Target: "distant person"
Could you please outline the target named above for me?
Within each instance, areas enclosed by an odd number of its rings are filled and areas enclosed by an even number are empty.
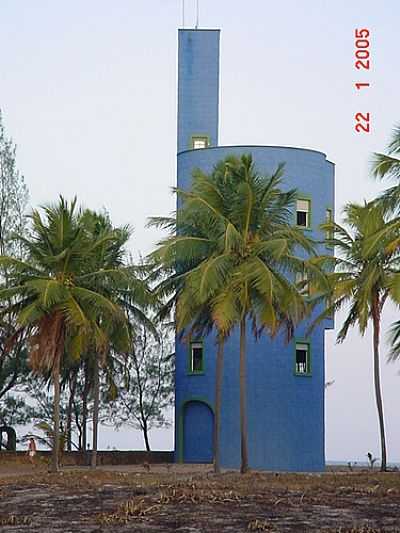
[[[36,444],[34,438],[30,438],[28,444],[28,454],[29,460],[32,465],[34,465],[34,459],[37,452]]]

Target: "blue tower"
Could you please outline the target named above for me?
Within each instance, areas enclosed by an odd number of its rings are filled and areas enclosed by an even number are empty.
[[[307,324],[299,324],[293,339],[288,345],[281,336],[271,341],[265,334],[257,341],[249,336],[247,350],[247,399],[250,467],[256,469],[290,471],[322,471],[325,466],[324,441],[324,332],[333,327],[333,318],[319,325],[310,336],[306,337]],[[177,179],[179,188],[189,189],[193,170],[199,168],[209,174],[216,163],[230,155],[252,154],[256,168],[260,173],[271,174],[280,162],[285,162],[284,186],[299,190],[293,223],[318,240],[325,238],[318,226],[334,216],[334,166],[323,153],[308,149],[273,146],[218,146],[219,82],[219,30],[179,29],[178,134]],[[215,337],[210,335],[202,339],[193,339],[189,344],[176,340],[175,441],[176,460],[182,462],[206,463],[213,461],[213,429],[215,390],[216,351]],[[223,467],[236,468],[240,465],[239,388],[239,345],[238,332],[234,332],[225,345],[221,422],[221,463]],[[331,254],[333,250],[321,248],[322,253]]]

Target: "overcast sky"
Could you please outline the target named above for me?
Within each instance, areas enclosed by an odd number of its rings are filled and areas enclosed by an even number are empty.
[[[60,193],[70,198],[76,194],[81,202],[91,208],[107,207],[115,224],[130,223],[135,230],[132,248],[135,254],[150,252],[158,235],[145,227],[147,217],[171,212],[174,201],[169,189],[176,181],[176,84],[177,30],[182,24],[182,0],[0,0],[0,102],[7,129],[18,145],[18,164],[26,178],[33,206],[56,199]],[[305,147],[321,150],[336,164],[336,209],[338,215],[345,202],[370,198],[382,187],[369,177],[369,163],[372,151],[385,149],[393,125],[400,120],[398,38],[399,0],[328,0],[283,0],[275,3],[262,0],[200,0],[200,27],[221,28],[221,107],[220,144],[273,144]],[[327,332],[326,378],[335,382],[327,391],[326,426],[327,460],[363,460],[367,451],[379,456],[378,426],[373,393],[371,339],[370,331],[362,340],[354,330],[343,345],[334,345],[335,333]],[[382,374],[389,460],[400,461],[400,364],[383,365]],[[354,29],[366,27],[371,31],[372,70],[361,72],[354,69]],[[140,434],[131,430],[118,432],[102,431],[99,445],[123,448],[143,446]],[[361,135],[354,132],[354,113],[371,113],[371,133]],[[173,446],[172,429],[154,432],[153,443],[157,449]],[[186,27],[195,24],[194,0],[186,0]],[[371,88],[358,93],[354,88],[355,81],[370,82]],[[393,310],[385,318],[386,327],[398,315]]]

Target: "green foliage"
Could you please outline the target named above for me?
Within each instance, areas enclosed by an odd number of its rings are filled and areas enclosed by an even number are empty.
[[[69,408],[71,408],[70,417],[71,415],[71,449],[82,449],[83,415],[84,375],[83,366],[80,361],[77,367],[70,366],[67,359],[63,372],[61,393],[60,400],[60,416],[59,424],[61,433],[68,434],[68,426]],[[49,379],[32,374],[28,378],[23,389],[24,395],[30,403],[24,408],[29,414],[29,422],[33,422],[37,426],[38,424],[45,423],[49,426],[53,427],[54,412],[54,398],[50,385]],[[70,383],[73,379],[75,369],[77,372],[76,387],[71,396],[71,390]],[[91,395],[88,399],[88,408],[90,414],[93,403]],[[101,416],[105,412],[102,404],[101,407]],[[91,422],[91,415],[85,422]]]
[[[343,342],[352,326],[358,326],[360,333],[364,335],[370,323],[373,328],[373,354],[374,384],[380,431],[381,449],[381,470],[386,470],[386,443],[382,397],[380,381],[380,357],[379,350],[382,312],[388,298],[398,307],[400,303],[400,255],[399,238],[400,218],[393,215],[393,204],[380,200],[362,204],[347,204],[344,210],[344,221],[347,228],[331,222],[322,227],[334,236],[328,243],[335,246],[339,256],[334,261],[336,268],[327,274],[327,284],[325,288],[325,299],[329,303],[322,318],[336,310],[346,308],[346,317],[337,337],[339,342]],[[392,357],[396,357],[399,349],[398,323],[392,328]]]
[[[181,204],[176,216],[176,224],[170,219],[153,219],[150,223],[172,230],[177,226],[179,234],[170,236],[159,243],[159,247],[151,256],[155,263],[162,264],[168,278],[159,286],[164,295],[174,293],[177,306],[177,328],[182,330],[188,327],[206,303],[209,308],[211,319],[223,336],[227,335],[243,316],[250,316],[255,327],[262,328],[273,336],[283,327],[290,333],[294,326],[307,312],[306,303],[296,286],[290,281],[297,271],[308,268],[307,262],[298,256],[300,250],[307,254],[313,254],[313,245],[300,229],[292,227],[291,223],[296,194],[295,190],[281,191],[283,165],[279,166],[273,176],[262,176],[255,170],[251,156],[242,156],[241,158],[231,157],[217,164],[210,177],[197,170],[194,175],[191,191],[176,190]]]
[[[379,201],[383,203],[389,209],[397,213],[399,212],[400,200],[400,124],[393,131],[391,140],[388,146],[387,154],[381,153],[375,153],[373,157],[372,172],[375,177],[382,180],[390,180],[395,182],[395,185],[389,188],[380,196]]]
[[[240,323],[240,414],[242,461],[242,473],[248,468],[247,443],[245,358],[246,352],[246,322],[250,319],[256,338],[264,331],[272,337],[282,330],[286,331],[287,339],[291,337],[295,326],[311,309],[301,292],[303,288],[292,281],[297,273],[310,268],[313,277],[323,278],[324,274],[315,261],[311,266],[297,254],[309,255],[314,253],[313,244],[300,229],[291,225],[297,191],[282,192],[281,185],[284,166],[280,165],[272,176],[259,175],[249,154],[238,157],[229,157],[217,164],[211,174],[207,175],[199,170],[194,172],[191,191],[177,190],[179,206],[175,219],[152,219],[151,224],[170,230],[170,236],[160,242],[158,248],[150,257],[157,269],[161,265],[165,278],[158,287],[161,297],[169,298],[163,308],[166,315],[176,304],[176,325],[178,332],[203,334],[214,328],[217,332],[217,340],[220,346],[218,372],[216,380],[216,399],[221,398],[223,341]],[[215,435],[218,435],[219,408],[217,404]],[[215,440],[215,456],[218,463],[218,440]]]
[[[103,270],[107,265],[107,258],[117,246],[121,238],[120,232],[111,230],[107,227],[96,228],[93,215],[77,207],[76,200],[69,202],[60,197],[58,204],[43,207],[41,211],[35,209],[31,216],[31,231],[28,237],[19,236],[15,238],[24,251],[24,259],[20,260],[13,256],[0,256],[0,267],[7,269],[7,282],[0,286],[0,299],[3,303],[4,313],[14,313],[21,330],[28,336],[30,363],[35,372],[51,373],[54,387],[54,412],[55,444],[53,458],[53,470],[57,470],[58,455],[57,450],[59,423],[59,386],[60,368],[64,359],[65,351],[69,349],[73,359],[79,359],[91,348],[102,355],[106,352],[111,341],[118,338],[119,345],[128,345],[128,336],[124,312],[115,300],[110,297],[115,282],[114,271]],[[108,292],[103,291],[105,287],[109,288]]]
[[[146,324],[131,322],[132,332],[132,341],[130,350],[125,354],[114,359],[114,375],[113,386],[108,389],[108,415],[106,419],[118,428],[125,425],[129,425],[143,432],[146,448],[150,449],[148,431],[153,428],[168,426],[167,409],[172,405],[174,382],[174,360],[173,345],[167,328],[161,326],[155,333],[154,328],[149,329]]]
[[[117,392],[113,374],[114,358],[116,354],[128,351],[131,341],[131,337],[126,318],[130,316],[141,322],[146,322],[147,319],[143,310],[148,304],[151,298],[150,292],[136,267],[127,264],[126,244],[131,235],[131,230],[128,226],[121,228],[113,228],[109,217],[105,214],[86,211],[84,215],[86,228],[94,240],[98,239],[100,244],[90,262],[90,273],[83,278],[86,286],[85,295],[89,299],[89,289],[103,296],[103,302],[113,302],[121,311],[121,319],[118,323],[105,320],[100,317],[94,324],[94,339],[98,340],[87,353],[94,358],[93,375],[93,397],[94,401],[93,416],[93,452],[97,451],[97,437],[100,402],[100,390],[101,374],[99,366],[100,362],[107,381],[108,395],[112,397],[116,396]],[[95,466],[95,452],[92,456],[92,466]],[[109,240],[109,235],[113,235],[113,239]]]
[[[30,423],[35,414],[35,413],[31,406],[27,404],[24,397],[7,394],[2,399],[0,406],[0,425],[6,425],[10,426],[23,425]]]
[[[28,199],[28,192],[23,177],[18,171],[16,161],[16,147],[6,133],[2,115],[0,109],[0,255],[11,254],[17,258],[21,258],[22,252],[20,245],[13,239],[16,234],[22,235],[26,233],[26,219],[25,215]],[[24,334],[19,330],[16,320],[16,315],[11,308],[9,312],[1,313],[0,318],[0,418],[4,420],[22,421],[27,419],[22,399],[14,397],[11,392],[21,384],[29,371],[26,362],[26,346]],[[6,289],[8,286],[8,272],[6,268],[0,268],[0,282]]]
[[[40,444],[52,450],[54,449],[55,436],[54,427],[52,424],[45,421],[40,421],[34,424],[34,429],[35,433],[30,432],[23,436],[23,440],[26,441],[31,438],[33,438]],[[64,452],[66,444],[66,432],[60,427],[59,436],[59,453],[61,454]]]
[[[2,115],[0,109],[0,255],[8,254],[18,256],[20,255],[20,250],[18,245],[13,238],[15,234],[24,234],[26,230],[26,220],[25,216],[28,200],[28,191],[24,181],[24,177],[19,173],[16,163],[16,146],[11,139],[7,137]]]
[[[26,329],[30,329],[30,351],[31,363],[36,370],[48,370],[52,368],[57,345],[56,337],[63,330],[67,345],[75,347],[75,357],[80,357],[93,341],[98,350],[105,350],[106,335],[116,331],[125,323],[122,309],[102,292],[96,292],[93,287],[101,282],[103,286],[107,281],[112,287],[114,272],[107,273],[100,271],[97,256],[101,252],[104,260],[104,249],[113,246],[119,237],[111,231],[100,232],[94,236],[88,223],[88,213],[76,208],[76,199],[70,204],[60,197],[59,204],[43,208],[44,216],[37,210],[31,215],[32,225],[31,237],[19,239],[26,252],[26,261],[21,261],[9,256],[0,256],[0,264],[7,267],[9,274],[9,282],[0,289],[0,298],[4,301],[12,296],[13,300],[10,306],[17,314],[19,324]]]
[[[400,302],[400,293],[399,289],[400,261],[399,235],[400,219],[391,215],[391,211],[380,203],[370,202],[362,205],[356,204],[347,204],[344,210],[344,222],[347,227],[334,223],[324,224],[321,229],[330,230],[335,235],[329,241],[329,245],[334,245],[337,252],[337,257],[331,260],[335,267],[327,276],[328,283],[325,295],[330,303],[325,312],[324,316],[342,308],[348,308],[347,317],[338,334],[338,341],[342,342],[346,337],[350,327],[357,325],[361,334],[364,335],[367,327],[375,312],[380,316],[387,298],[391,299],[398,306]]]

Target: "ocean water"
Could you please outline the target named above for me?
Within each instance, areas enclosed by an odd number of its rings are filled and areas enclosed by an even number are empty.
[[[327,466],[342,466],[347,467],[349,462],[350,461],[333,461],[327,460],[326,463]],[[368,467],[370,466],[368,462],[363,460],[364,461],[351,461],[351,465],[353,466],[364,467]],[[400,463],[398,462],[388,462],[387,465],[390,469],[396,467],[400,469]],[[380,466],[380,462],[381,461],[377,460],[374,465],[374,468],[378,468]]]

